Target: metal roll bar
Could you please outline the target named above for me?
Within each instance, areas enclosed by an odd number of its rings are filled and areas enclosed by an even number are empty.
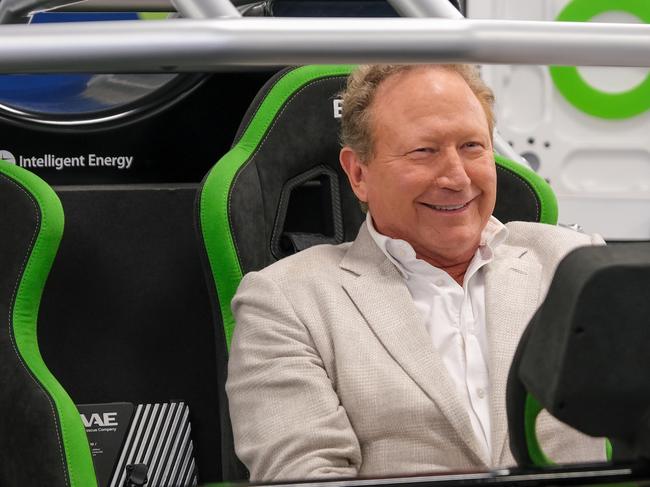
[[[597,66],[650,66],[650,25],[516,21],[422,19],[408,18],[362,19],[284,18],[231,18],[210,20],[179,19],[142,22],[137,21],[19,25],[0,25],[0,73],[104,72],[110,73],[214,71],[230,66],[266,66],[323,63],[397,62],[401,63],[464,62],[483,64],[542,64]]]
[[[183,18],[200,19],[223,18],[239,18],[241,15],[235,6],[228,0],[171,0],[173,5]]]
[[[448,0],[387,0],[398,13],[401,17],[432,18],[463,19],[465,18],[460,11],[455,8]]]

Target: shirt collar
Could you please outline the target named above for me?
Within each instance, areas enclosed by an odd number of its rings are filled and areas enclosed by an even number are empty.
[[[413,264],[418,260],[415,252],[412,246],[404,240],[391,238],[380,233],[375,229],[370,212],[368,211],[366,217],[366,225],[371,236],[376,244],[386,256],[396,267],[405,279],[409,279],[409,274],[413,273]],[[492,260],[494,254],[494,250],[506,240],[509,232],[506,226],[493,216],[491,216],[481,234],[479,248],[473,260],[480,259],[482,265]]]

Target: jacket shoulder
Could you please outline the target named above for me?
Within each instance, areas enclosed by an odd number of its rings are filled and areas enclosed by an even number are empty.
[[[604,239],[596,234],[585,234],[566,228],[558,226],[538,223],[524,222],[510,222],[506,224],[509,232],[505,245],[497,248],[497,254],[521,256],[528,261],[536,262],[541,268],[542,289],[546,290],[552,279],[558,265],[563,258],[576,248],[593,245],[605,245]]]
[[[338,268],[341,261],[347,252],[351,244],[350,242],[337,245],[317,245],[309,248],[280,260],[259,271],[259,274],[278,283],[288,281],[298,282],[304,279],[313,280],[318,276],[333,275]]]
[[[508,240],[508,244],[522,246],[534,249],[538,247],[545,248],[569,249],[580,246],[604,244],[603,238],[596,234],[586,234],[563,227],[559,226],[539,223],[515,221],[505,224],[509,231]]]
[[[585,234],[566,228],[558,226],[538,223],[524,222],[510,222],[505,225],[509,232],[506,244],[526,252],[528,258],[532,258],[542,265],[549,278],[552,277],[555,268],[564,257],[573,250],[580,247],[594,245],[605,245],[604,239],[596,234]]]

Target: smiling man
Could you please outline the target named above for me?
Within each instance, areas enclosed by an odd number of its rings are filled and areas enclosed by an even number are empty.
[[[481,234],[493,211],[496,199],[496,172],[492,147],[492,94],[483,84],[471,66],[463,65],[450,68],[369,67],[352,77],[344,106],[368,104],[368,88],[355,88],[373,77],[386,76],[384,82],[378,84],[372,97],[376,102],[364,117],[344,111],[343,139],[346,143],[341,152],[341,162],[357,197],[371,208],[372,219],[368,219],[382,235],[408,242],[414,250],[417,258],[445,271],[462,286],[464,275],[479,246]],[[364,147],[364,122],[372,135]],[[466,79],[471,83],[481,100],[475,95]]]
[[[492,216],[496,197],[496,172],[492,146],[493,96],[472,65],[361,66],[351,75],[343,99],[341,164],[357,197],[369,211],[354,243],[314,247],[245,277],[232,304],[237,323],[232,343],[227,387],[236,451],[255,480],[408,475],[450,470],[484,469],[515,464],[508,447],[505,408],[505,388],[508,370],[521,333],[544,296],[558,262],[574,247],[602,243],[602,239],[552,226],[521,222],[501,223]],[[538,437],[550,457],[565,462],[604,459],[604,441],[585,437],[545,415],[538,423]]]

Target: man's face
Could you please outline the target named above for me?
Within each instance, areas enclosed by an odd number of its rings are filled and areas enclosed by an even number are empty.
[[[481,233],[494,209],[496,194],[496,172],[490,135],[486,116],[479,101],[459,74],[439,67],[421,67],[391,76],[378,87],[371,109],[371,121],[374,138],[374,152],[367,164],[363,164],[350,148],[342,148],[341,161],[358,199],[367,202],[377,230],[382,234],[409,242],[419,257],[440,266],[449,265],[471,258],[479,244]]]

